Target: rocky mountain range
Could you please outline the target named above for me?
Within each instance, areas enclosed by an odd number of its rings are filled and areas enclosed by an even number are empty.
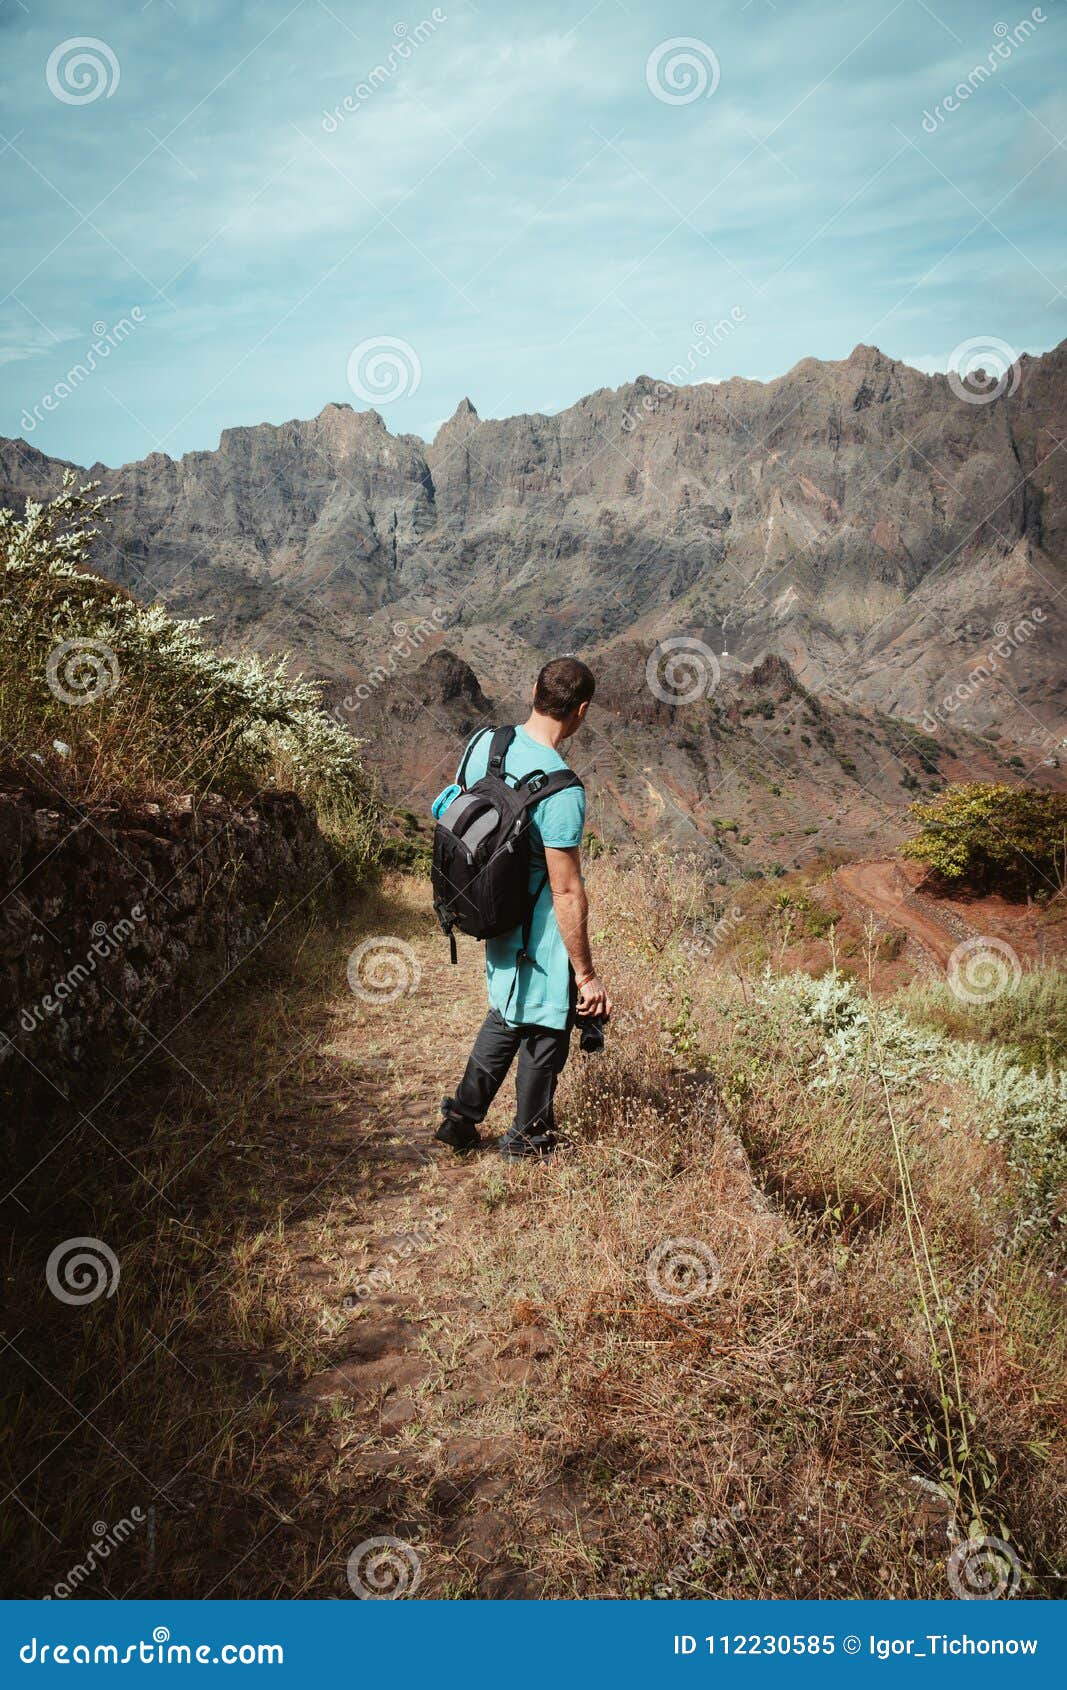
[[[885,734],[881,721],[910,722],[947,743],[964,730],[993,736],[1000,757],[1018,753],[1036,769],[1064,737],[1064,590],[1067,586],[1067,343],[1040,358],[1023,357],[995,388],[922,373],[864,345],[840,362],[805,359],[777,381],[732,380],[681,387],[647,379],[590,395],[559,414],[481,420],[467,399],[431,442],[389,432],[380,414],[331,403],[313,420],[228,429],[216,449],[84,471],[124,497],[95,561],[101,573],[181,614],[213,616],[213,638],[223,646],[292,651],[295,663],[328,681],[332,698],[359,734],[372,719],[382,732],[441,678],[419,668],[439,646],[474,671],[469,683],[504,706],[524,692],[544,655],[568,649],[592,655],[633,722],[630,764],[649,763],[641,716],[659,705],[646,686],[647,655],[665,638],[695,641],[713,657],[724,700],[770,657],[785,660],[789,682]],[[20,440],[0,441],[0,502],[18,504],[56,489],[65,466]],[[685,732],[671,704],[670,745]]]
[[[778,873],[840,850],[847,858],[886,851],[911,832],[906,805],[951,781],[1017,779],[1021,760],[1008,761],[989,740],[946,725],[936,738],[872,708],[813,693],[799,682],[787,661],[771,654],[752,667],[733,661],[717,665],[711,692],[696,689],[706,678],[702,656],[682,653],[673,675],[680,697],[650,688],[647,646],[623,640],[597,658],[598,689],[586,727],[567,747],[567,757],[587,786],[589,831],[608,847],[635,839],[693,853],[723,882],[752,871]],[[453,777],[459,749],[472,732],[513,715],[514,698],[486,698],[467,662],[441,646],[405,676],[403,688],[381,686],[360,704],[354,723],[368,761],[377,768],[411,838],[427,839],[427,809],[434,795]],[[1061,770],[1043,765],[1032,776],[1040,783],[1060,784]]]

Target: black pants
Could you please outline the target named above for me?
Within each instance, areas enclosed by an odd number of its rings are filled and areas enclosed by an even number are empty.
[[[568,1057],[571,1027],[556,1029],[534,1025],[510,1026],[495,1008],[490,1010],[478,1034],[462,1079],[451,1102],[455,1112],[478,1124],[484,1119],[517,1054],[516,1115],[512,1133],[530,1134],[550,1131],[554,1128],[553,1101],[558,1079]]]

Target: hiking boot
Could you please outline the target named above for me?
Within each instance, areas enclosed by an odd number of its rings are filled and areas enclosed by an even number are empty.
[[[458,1154],[465,1154],[481,1145],[481,1136],[475,1124],[466,1117],[454,1111],[451,1098],[444,1100],[441,1107],[442,1120],[434,1135],[436,1140],[448,1146]]]
[[[499,1149],[501,1157],[506,1160],[519,1160],[533,1158],[544,1158],[552,1154],[557,1148],[558,1140],[554,1132],[544,1129],[531,1132],[525,1132],[512,1128],[500,1141]]]

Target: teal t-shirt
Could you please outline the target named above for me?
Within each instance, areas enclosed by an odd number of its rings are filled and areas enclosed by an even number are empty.
[[[535,906],[529,948],[530,961],[517,968],[515,956],[521,945],[521,930],[486,941],[487,988],[490,1003],[511,1025],[534,1025],[563,1029],[570,1013],[570,962],[555,915],[550,888],[545,884]],[[531,811],[530,893],[535,892],[547,873],[544,847],[569,848],[581,845],[585,820],[585,792],[579,785],[543,799]],[[533,739],[520,725],[506,756],[505,773],[514,780],[538,769],[550,773],[569,767],[557,751]],[[487,773],[491,732],[483,732],[475,744],[465,773],[468,787]]]

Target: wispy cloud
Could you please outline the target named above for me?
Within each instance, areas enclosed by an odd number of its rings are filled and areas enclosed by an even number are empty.
[[[354,400],[344,377],[351,347],[375,334],[401,337],[418,350],[423,380],[385,413],[390,427],[427,435],[468,391],[483,415],[558,407],[586,391],[672,368],[690,343],[693,323],[742,306],[746,318],[710,375],[776,376],[805,355],[843,356],[861,339],[943,362],[960,340],[984,332],[1021,347],[1043,348],[1063,337],[1067,281],[1055,208],[1067,170],[1067,102],[1056,74],[1064,27],[1061,7],[935,135],[923,133],[922,114],[985,52],[998,17],[965,0],[798,3],[711,9],[696,23],[670,3],[598,7],[443,4],[406,57],[397,48],[433,12],[274,0],[253,8],[202,0],[190,10],[123,0],[91,22],[64,0],[4,13],[8,95],[2,157],[7,236],[0,274],[0,307],[0,358],[10,370],[0,432],[17,432],[26,371],[45,384],[63,367],[61,343],[142,303],[148,319],[104,384],[88,384],[37,431],[34,443],[65,457],[109,460],[213,444],[225,425],[316,413],[328,399]],[[70,105],[49,91],[44,67],[57,44],[99,30],[122,70],[112,96]],[[713,96],[670,105],[650,92],[645,65],[659,43],[701,32],[721,71]],[[322,118],[360,86],[372,88],[332,131]]]

